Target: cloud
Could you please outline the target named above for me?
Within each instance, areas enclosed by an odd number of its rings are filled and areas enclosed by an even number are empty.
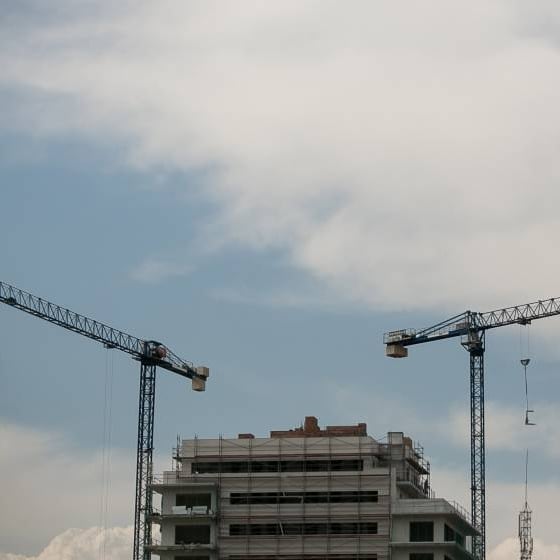
[[[529,327],[517,327],[521,332],[517,333],[511,330],[501,329],[500,336],[510,336],[519,334],[520,344],[524,354],[532,360],[529,370],[529,375],[534,376],[538,371],[538,361],[542,360],[543,362],[550,361],[557,362],[560,358],[560,347],[558,344],[558,336],[559,320],[556,316],[552,318],[533,322]],[[534,371],[536,366],[537,372]]]
[[[36,135],[75,133],[123,147],[129,164],[146,169],[212,170],[199,185],[219,210],[203,234],[208,245],[240,244],[259,251],[282,250],[290,263],[337,292],[340,299],[383,309],[434,308],[492,308],[554,295],[560,266],[552,257],[560,228],[555,209],[560,201],[558,148],[560,117],[556,109],[560,78],[554,71],[560,60],[557,36],[558,6],[551,2],[534,6],[503,0],[491,4],[478,0],[460,8],[443,0],[411,5],[404,11],[393,2],[356,2],[351,8],[338,2],[310,0],[228,6],[214,1],[124,3],[118,7],[98,5],[96,10],[75,7],[66,0],[55,0],[53,12],[32,18],[16,12],[0,42],[1,85],[15,92],[1,113],[6,124]]]
[[[71,529],[54,538],[48,546],[37,556],[28,556],[0,553],[0,560],[99,560],[100,534],[98,527],[80,530]],[[107,544],[105,550],[106,556],[112,560],[124,560],[130,558],[130,549],[132,541],[132,527],[126,528],[112,528],[107,530],[105,534]],[[488,560],[510,560],[519,554],[519,541],[514,538],[509,538],[489,550]],[[540,560],[557,560],[560,553],[560,547],[556,545],[548,545],[536,538],[534,545],[534,557]]]
[[[0,560],[85,560],[98,558],[100,542],[106,542],[107,557],[118,559],[130,556],[131,527],[113,527],[117,523],[128,522],[132,516],[131,505],[133,498],[133,461],[117,450],[113,450],[109,528],[103,531],[93,525],[98,520],[101,488],[100,471],[101,457],[99,452],[77,450],[58,434],[4,423],[0,424],[0,477],[10,483],[3,486],[3,502],[10,504],[10,509],[4,508],[0,514]],[[489,546],[496,547],[496,554],[503,554],[509,545],[501,543],[517,533],[517,513],[522,506],[523,484],[504,483],[498,480],[488,480],[487,510]],[[533,510],[533,533],[538,541],[535,551],[542,551],[540,560],[547,560],[558,548],[556,504],[560,501],[560,486],[554,482],[543,483],[533,482],[530,488],[529,502]],[[463,477],[456,468],[433,464],[433,483],[439,496],[458,501],[464,505],[468,504],[468,483],[466,469]],[[356,401],[352,410],[359,413],[361,402]],[[413,425],[414,418],[411,412],[405,425]],[[157,465],[166,463],[165,459],[158,459]],[[24,518],[26,522],[24,527],[19,520]],[[30,551],[43,549],[35,555]],[[35,527],[31,535],[28,527]],[[500,560],[502,556],[496,556],[493,560]],[[71,525],[79,528],[67,529]]]
[[[384,431],[413,427],[412,437],[422,439],[427,438],[433,440],[435,435],[447,444],[460,448],[468,448],[470,444],[470,412],[463,404],[452,403],[438,407],[427,414],[425,403],[407,399],[401,395],[394,397],[381,393],[366,395],[357,391],[355,387],[342,387],[332,384],[328,389],[333,405],[342,419],[346,415],[348,410],[352,410],[355,417],[370,419],[372,425],[376,426],[377,437],[384,437]],[[523,404],[516,406],[508,405],[500,402],[487,400],[485,404],[486,449],[494,451],[509,451],[518,452],[527,448],[538,450],[539,455],[555,459],[560,458],[560,410],[557,404],[535,402],[531,405],[536,409],[531,418],[539,423],[534,429],[524,429],[524,411]],[[395,428],[394,419],[398,419],[399,425]]]
[[[519,430],[523,419],[518,410],[498,403],[489,402],[487,413],[487,449],[495,453],[500,451],[513,452],[518,458],[519,482],[504,482],[504,477],[497,478],[487,475],[487,532],[489,547],[497,546],[510,537],[517,534],[517,516],[523,505],[524,483],[522,479],[524,449],[531,448],[531,464],[542,463],[544,457],[556,459],[560,456],[558,418],[558,410],[538,403],[539,419],[538,430]],[[388,397],[380,392],[372,395],[366,395],[351,388],[333,385],[329,389],[333,413],[347,422],[349,409],[354,417],[367,422],[369,427],[375,427],[374,438],[382,440],[388,430],[405,430],[406,434],[427,444],[433,442],[467,449],[470,443],[469,430],[470,423],[466,412],[457,412],[454,407],[436,407],[428,412],[425,402]],[[555,546],[560,546],[557,536],[557,519],[556,504],[560,497],[560,481],[553,475],[546,480],[531,480],[529,491],[529,503],[533,510],[533,534],[541,540],[539,545],[545,554],[551,554]],[[438,496],[455,501],[468,508],[470,503],[470,490],[469,469],[467,463],[451,465],[443,457],[430,457],[430,450],[427,446],[427,452],[431,462],[432,484]],[[506,459],[511,464],[511,455]]]
[[[129,558],[133,532],[132,527],[126,528],[111,528],[102,533],[99,528],[81,529],[71,529],[54,538],[45,549],[36,556],[28,556],[0,553],[0,560],[98,560],[100,547],[105,543],[105,555],[112,560],[124,560]],[[489,549],[488,560],[510,560],[519,554],[519,541],[511,537]],[[557,560],[560,550],[560,546],[546,544],[539,539],[535,539],[534,546],[534,557],[540,560]]]
[[[560,428],[559,421],[560,410],[557,404],[550,404],[537,402],[532,404],[535,411],[529,418],[537,422],[537,428],[521,429],[524,425],[524,409],[521,405],[516,407],[489,400],[486,404],[486,436],[487,448],[491,450],[517,451],[527,448],[534,448],[552,458],[560,458]],[[462,407],[451,409],[444,429],[451,442],[467,444],[469,442],[470,418],[468,410]]]
[[[58,433],[37,429],[32,429],[0,421],[0,477],[5,483],[2,488],[2,503],[11,505],[0,512],[0,550],[27,553],[40,549],[56,535],[60,534],[70,527],[91,527],[101,522],[102,475],[102,450],[81,450]],[[111,449],[110,488],[107,522],[108,526],[128,524],[133,517],[134,477],[135,468],[134,453]],[[77,528],[74,533],[68,533],[60,542],[80,542],[82,538],[91,541],[92,532],[81,534]]]
[[[518,557],[520,549],[519,542],[517,539],[511,538],[501,543],[489,552],[488,560],[510,560]],[[548,545],[537,539],[534,542],[534,552],[533,557],[536,560],[557,560],[560,556],[560,547],[556,545]]]
[[[487,484],[487,538],[489,550],[496,548],[496,560],[501,559],[502,550],[510,550],[508,543],[515,542],[519,548],[517,538],[518,524],[518,515],[523,506],[524,484],[505,483],[496,479],[488,479]],[[532,521],[532,532],[536,542],[544,554],[550,554],[558,549],[557,523],[556,500],[560,498],[560,485],[556,483],[531,483],[529,491],[529,504],[533,512]],[[465,476],[459,474],[457,468],[440,467],[432,468],[432,481],[435,486],[438,496],[457,501],[466,507],[470,503],[469,492],[469,483],[465,468]],[[537,544],[535,546],[535,560],[541,560],[537,554]],[[488,560],[494,560],[492,556]]]
[[[131,554],[133,533],[133,527],[122,528],[118,527],[110,528],[103,530],[98,527],[94,527],[86,529],[69,529],[57,536],[36,556],[26,556],[0,552],[0,560],[99,560],[99,558],[109,558],[113,560],[128,560]]]
[[[180,277],[189,275],[192,271],[192,265],[179,263],[168,260],[164,260],[152,258],[148,258],[138,265],[131,273],[131,277],[135,280],[144,283],[153,284],[157,284],[174,277]]]

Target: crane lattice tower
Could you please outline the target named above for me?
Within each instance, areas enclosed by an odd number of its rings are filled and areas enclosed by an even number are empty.
[[[528,453],[527,451],[526,460],[525,496],[524,508],[519,514],[519,533],[520,547],[520,560],[531,560],[533,551],[533,543],[531,521],[532,512],[528,504],[528,490],[527,492],[528,485],[527,481],[528,479],[527,475],[528,469]]]

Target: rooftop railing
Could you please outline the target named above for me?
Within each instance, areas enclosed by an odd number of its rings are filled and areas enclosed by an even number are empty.
[[[471,523],[471,516],[468,510],[462,506],[462,505],[455,501],[449,500],[447,500],[448,502],[456,512],[462,518],[469,523]]]

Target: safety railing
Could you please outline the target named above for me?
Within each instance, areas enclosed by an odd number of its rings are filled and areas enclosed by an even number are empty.
[[[459,516],[469,523],[471,523],[471,516],[469,511],[456,501],[451,501],[447,500],[448,502],[453,508]]]
[[[428,498],[434,498],[435,494],[430,487],[429,482],[427,478],[422,478],[416,473],[409,470],[398,470],[396,474],[396,478],[397,482],[407,482],[411,484],[418,490]]]

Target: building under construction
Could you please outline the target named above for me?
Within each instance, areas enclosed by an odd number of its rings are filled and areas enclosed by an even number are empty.
[[[477,534],[466,511],[456,504],[434,496],[431,487],[429,463],[425,460],[422,448],[401,432],[389,432],[386,441],[380,442],[368,435],[366,425],[319,427],[316,417],[307,417],[303,426],[292,430],[271,432],[268,438],[258,438],[251,434],[240,434],[236,439],[192,439],[179,442],[175,455],[175,469],[153,478],[151,489],[161,497],[161,510],[154,510],[151,520],[160,527],[160,534],[154,527],[152,544],[146,548],[164,560],[306,560],[332,559],[343,560],[471,560],[471,537]]]

